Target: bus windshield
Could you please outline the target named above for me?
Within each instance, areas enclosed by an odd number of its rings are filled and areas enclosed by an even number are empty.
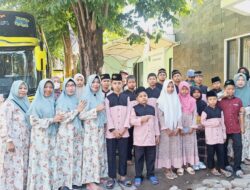
[[[37,75],[35,62],[34,57],[34,48],[28,47],[24,48],[22,48],[8,49],[0,48],[0,94],[3,94],[5,98],[8,96],[13,81],[18,80],[22,80],[26,82],[28,86],[29,89],[28,94],[30,95],[34,94],[37,86]]]

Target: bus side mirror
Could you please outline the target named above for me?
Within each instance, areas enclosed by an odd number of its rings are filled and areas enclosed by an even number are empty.
[[[43,50],[41,50],[40,46],[41,45],[35,47],[35,54],[36,68],[38,71],[42,71],[46,69],[47,59],[46,52],[43,47]]]

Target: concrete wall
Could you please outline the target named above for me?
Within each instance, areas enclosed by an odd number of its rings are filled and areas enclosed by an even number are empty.
[[[224,39],[230,38],[234,36],[250,33],[250,17],[244,16],[225,9],[220,9],[220,0],[204,0],[203,5],[197,5],[196,10],[191,15],[187,16],[181,18],[179,26],[175,27],[176,37],[176,42],[180,41],[180,45],[174,47],[174,68],[179,70],[185,75],[187,70],[191,68],[197,70],[202,70],[205,75],[204,77],[205,83],[210,84],[210,78],[213,76],[218,75],[224,80]]]

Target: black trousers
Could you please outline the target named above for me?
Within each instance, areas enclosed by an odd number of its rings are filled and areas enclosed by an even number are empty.
[[[233,165],[234,172],[241,170],[241,166],[242,154],[242,138],[241,133],[236,133],[238,134],[229,134],[227,135],[227,139],[225,143],[225,148],[224,146],[225,151],[224,158],[225,166],[227,166],[229,165],[227,153],[228,141],[230,139],[232,139],[233,143],[234,159],[234,167]]]
[[[207,144],[207,165],[209,169],[212,169],[216,167],[215,164],[214,157],[216,152],[217,162],[217,168],[219,169],[223,169],[225,168],[224,159],[224,144],[220,144],[210,145]]]
[[[127,160],[132,160],[132,156],[133,146],[133,135],[134,127],[132,127],[128,129],[129,133],[130,137],[129,135],[128,144],[128,150],[127,148],[128,151],[127,156]]]
[[[203,130],[197,130],[196,132],[197,142],[198,148],[198,152],[199,160],[204,163],[208,162],[207,161],[207,148],[205,138],[205,131]]]
[[[156,146],[144,146],[146,147],[140,146],[134,146],[135,152],[135,163],[136,177],[142,177],[143,168],[144,164],[144,157],[146,161],[147,177],[154,176],[155,163],[156,155]]]
[[[118,154],[119,158],[118,165],[119,165],[118,170],[118,174],[121,176],[126,176],[127,172],[127,154],[128,138],[121,138],[119,139],[106,139],[107,144],[107,148],[108,166],[108,174],[110,178],[116,178],[116,151],[118,148]]]

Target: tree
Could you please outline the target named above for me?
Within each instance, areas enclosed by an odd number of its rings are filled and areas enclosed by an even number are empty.
[[[141,28],[139,24],[139,19],[143,18],[146,21],[152,18],[156,20],[154,26],[157,28],[161,28],[162,24],[169,20],[176,21],[176,16],[180,13],[185,14],[190,12],[186,0],[126,0],[128,1],[121,0],[75,0],[70,2],[77,21],[80,53],[82,69],[82,73],[86,76],[92,73],[99,73],[103,65],[103,31],[108,30],[117,33],[122,34],[126,33],[128,28],[136,28],[138,32],[137,34],[131,34],[128,39],[132,43],[142,40],[144,36],[157,39],[160,37],[160,32],[152,34],[148,33]],[[128,12],[124,12],[124,7],[128,6],[132,7]],[[61,0],[61,5],[65,6],[65,1]],[[66,5],[68,5],[69,1],[67,1]]]
[[[134,28],[137,32],[131,34],[128,38],[131,44],[143,42],[144,37],[153,38],[157,41],[161,36],[161,29],[165,22],[170,20],[177,22],[176,16],[189,13],[190,9],[186,0],[109,0],[43,0],[30,0],[30,4],[32,9],[38,5],[39,5],[39,12],[44,18],[43,22],[46,23],[47,16],[43,13],[45,12],[53,18],[59,19],[54,23],[66,23],[63,16],[66,11],[74,14],[78,36],[80,55],[80,59],[81,71],[86,77],[92,73],[99,73],[103,65],[103,37],[104,31],[109,31],[121,35],[127,34],[128,29]],[[153,34],[143,30],[139,24],[142,19],[146,21],[153,18],[155,21],[154,26],[157,30]],[[21,2],[26,0],[17,0]],[[45,28],[46,31],[49,28]]]

